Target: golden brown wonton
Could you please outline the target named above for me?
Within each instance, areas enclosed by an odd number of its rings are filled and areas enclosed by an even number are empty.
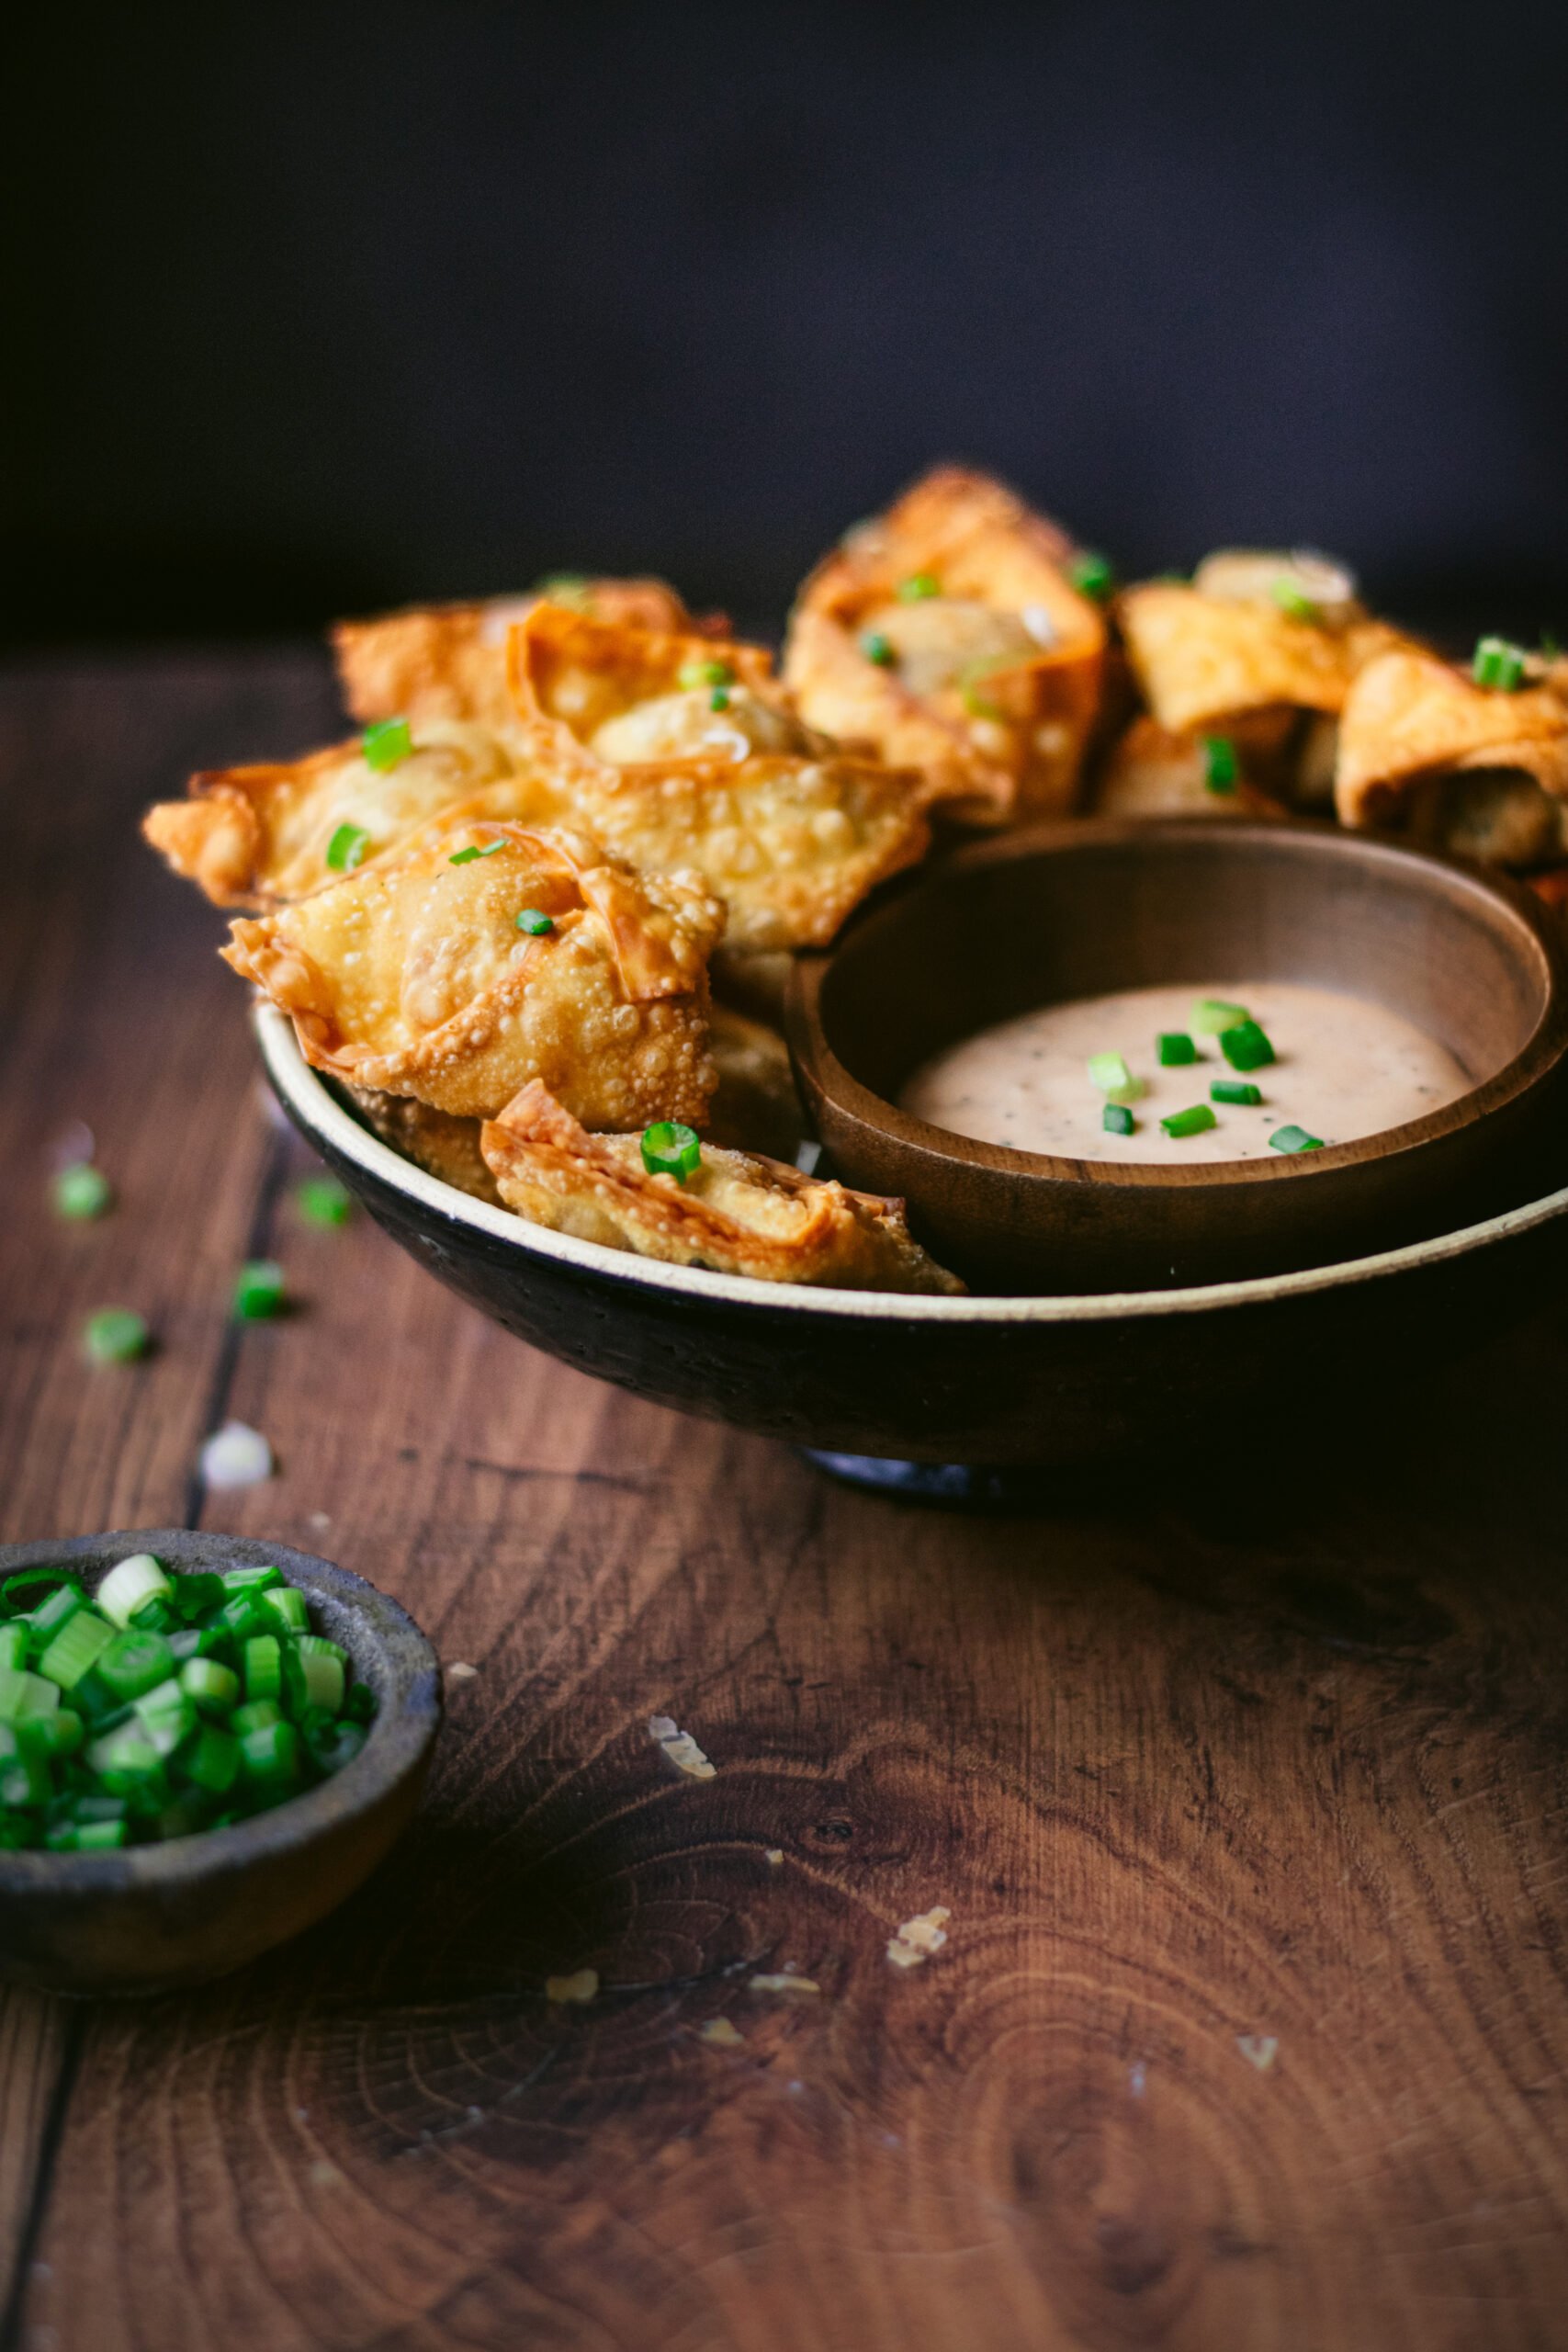
[[[1335,751],[1334,720],[1357,673],[1371,659],[1409,640],[1364,612],[1348,573],[1324,558],[1238,550],[1211,555],[1188,582],[1155,581],[1124,591],[1117,607],[1131,668],[1153,717],[1171,732],[1234,733],[1245,718],[1272,720],[1279,731],[1278,754],[1261,786],[1302,805],[1326,804],[1332,794]]]
[[[717,1086],[709,1108],[705,1134],[720,1147],[754,1150],[791,1162],[810,1132],[796,1089],[788,1047],[776,1029],[716,1000],[709,1010],[709,1046],[717,1073]]]
[[[1336,796],[1337,814],[1348,827],[1407,822],[1419,836],[1483,861],[1519,866],[1551,864],[1568,854],[1568,662],[1529,662],[1526,684],[1512,692],[1478,685],[1469,673],[1422,651],[1388,652],[1360,673],[1348,698],[1342,718]]]
[[[665,1261],[774,1282],[892,1291],[958,1293],[963,1286],[926,1255],[908,1235],[901,1204],[807,1177],[770,1159],[704,1146],[699,1169],[686,1181],[645,1170],[639,1135],[589,1135],[541,1083],[529,1084],[481,1134],[482,1148],[505,1203],[531,1221],[608,1247]]]
[[[848,757],[801,726],[760,647],[620,627],[543,605],[513,630],[510,652],[514,699],[535,757],[560,780],[582,822],[617,854],[640,868],[694,870],[727,901],[730,946],[744,953],[824,944],[874,883],[922,856],[930,840],[915,779],[872,761]]]
[[[1145,713],[1110,746],[1090,787],[1089,805],[1094,815],[1137,819],[1170,816],[1239,817],[1281,817],[1281,806],[1252,780],[1249,760],[1237,745],[1235,775],[1225,782],[1226,769],[1215,767],[1202,737],[1192,730],[1179,733],[1162,728],[1153,717]]]
[[[365,722],[400,716],[417,720],[446,718],[475,720],[505,734],[516,726],[505,671],[508,630],[545,596],[603,619],[657,629],[706,631],[713,624],[693,620],[677,592],[658,579],[561,579],[545,582],[530,594],[406,609],[367,620],[336,623],[331,634],[343,694],[349,712]]]
[[[461,1114],[491,1116],[530,1079],[540,1078],[589,1125],[615,1128],[668,1117],[700,1125],[716,1077],[706,1048],[707,956],[723,928],[723,909],[690,877],[632,875],[583,835],[481,821],[444,831],[266,918],[234,922],[226,959],[291,1016],[306,1060],[341,1079]],[[551,929],[537,937],[518,926],[524,912],[549,917]]]
[[[919,770],[931,798],[953,803],[963,816],[993,822],[1066,811],[1075,799],[1083,756],[1099,705],[1107,639],[1103,615],[1068,580],[1074,542],[998,482],[982,474],[942,467],[913,486],[883,516],[852,529],[806,581],[791,619],[783,672],[807,720],[847,743],[868,746],[889,764]]]
[[[367,837],[355,849],[358,865],[394,848],[427,820],[460,807],[519,821],[548,821],[560,811],[560,799],[536,765],[485,728],[450,721],[421,723],[410,755],[384,772],[370,767],[358,737],[293,763],[262,763],[197,774],[185,800],[158,804],[143,819],[143,834],[178,873],[194,881],[219,905],[269,905],[297,898],[334,879],[327,853],[340,827],[352,824]]]
[[[473,1196],[500,1205],[500,1194],[480,1150],[480,1120],[437,1110],[414,1099],[349,1085],[347,1091],[367,1123],[378,1136],[429,1174]]]

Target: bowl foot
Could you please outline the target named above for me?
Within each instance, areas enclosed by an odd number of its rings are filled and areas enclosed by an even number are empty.
[[[898,1499],[970,1512],[1033,1510],[1061,1499],[1058,1483],[1042,1467],[923,1463],[802,1448],[803,1457],[837,1480]]]

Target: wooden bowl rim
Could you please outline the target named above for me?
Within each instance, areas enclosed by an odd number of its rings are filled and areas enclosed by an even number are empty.
[[[468,1229],[515,1250],[523,1260],[542,1259],[636,1289],[673,1294],[696,1303],[891,1323],[932,1322],[955,1326],[1112,1322],[1242,1308],[1304,1296],[1440,1263],[1529,1231],[1568,1213],[1568,1187],[1440,1237],[1351,1260],[1294,1272],[1159,1290],[1066,1295],[925,1295],[780,1284],[665,1263],[533,1226],[509,1210],[485,1203],[425,1173],[361,1125],[306,1062],[287,1016],[262,1001],[252,1013],[263,1062],[279,1101],[300,1131],[327,1153],[395,1191],[428,1223]]]
[[[952,1169],[1008,1176],[1026,1186],[1088,1186],[1156,1195],[1215,1186],[1309,1182],[1348,1168],[1403,1156],[1482,1123],[1542,1083],[1568,1054],[1568,945],[1556,935],[1561,924],[1532,893],[1481,866],[1417,851],[1398,841],[1314,820],[1169,819],[1051,820],[971,844],[909,877],[901,891],[869,912],[914,916],[922,900],[935,904],[951,876],[1105,843],[1126,843],[1157,852],[1161,842],[1193,840],[1404,866],[1509,914],[1537,955],[1546,994],[1539,1019],[1519,1049],[1499,1070],[1421,1118],[1307,1154],[1194,1162],[1081,1159],[1026,1151],[959,1135],[921,1119],[875,1092],[850,1071],[828,1042],[820,1013],[820,998],[840,952],[856,935],[854,922],[829,948],[796,956],[787,987],[786,1013],[790,1045],[814,1081],[840,1112]]]
[[[92,1566],[105,1554],[153,1553],[182,1574],[219,1560],[233,1566],[276,1565],[308,1594],[326,1593],[366,1623],[368,1646],[401,1651],[394,1707],[378,1712],[359,1757],[316,1787],[243,1823],[166,1841],[94,1854],[55,1853],[32,1849],[0,1851],[0,1892],[8,1896],[111,1894],[194,1888],[209,1881],[236,1877],[265,1859],[301,1851],[336,1826],[372,1811],[422,1766],[437,1734],[443,1712],[439,1662],[430,1641],[399,1602],[342,1566],[266,1541],[186,1529],[142,1528],[0,1546],[0,1580],[22,1568],[77,1563]],[[181,1562],[179,1553],[198,1545],[206,1556],[202,1564]]]

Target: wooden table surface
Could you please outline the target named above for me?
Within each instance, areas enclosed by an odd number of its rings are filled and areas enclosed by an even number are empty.
[[[1159,2346],[1188,2352],[1504,2352],[1568,2344],[1568,2010],[1564,1962],[1568,1606],[1563,1572],[1564,1308],[1328,1453],[1256,1473],[1225,1442],[1176,1491],[1138,1483],[1028,1518],[948,1517],[838,1488],[784,1449],[644,1405],[539,1358],[447,1295],[365,1221],[325,1234],[299,1224],[289,1197],[300,1151],[267,1114],[218,919],[141,849],[135,814],[192,768],[326,741],[337,724],[323,663],[285,652],[14,666],[0,714],[5,1250],[0,1492],[8,1538],[175,1522],[266,1535],[338,1558],[405,1602],[459,1677],[424,1813],[377,1882],[298,1944],[193,1996],[97,2007],[0,1993],[0,2352],[1021,2352]],[[47,1208],[48,1146],[74,1119],[89,1123],[120,1204],[101,1224],[60,1225]],[[272,1440],[277,1477],[242,1495],[205,1494],[194,1471],[201,1438],[231,1416]],[[141,1309],[159,1344],[142,1366],[87,1369],[78,1329],[104,1303]],[[276,1255],[300,1304],[287,1320],[236,1328],[226,1308],[239,1261]],[[950,1905],[948,1946],[908,1973],[886,1957],[899,1921]],[[706,1782],[674,1774],[647,1735],[656,1713],[692,1729],[718,1768]],[[602,1984],[590,2007],[550,2006],[544,1980],[591,1965]],[[750,1979],[792,1972],[820,1990],[768,1994]]]

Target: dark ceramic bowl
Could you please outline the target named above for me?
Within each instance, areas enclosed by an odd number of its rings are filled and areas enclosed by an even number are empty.
[[[1110,1462],[1122,1481],[1159,1456],[1202,1443],[1266,1412],[1279,1427],[1294,1428],[1326,1396],[1346,1416],[1361,1401],[1410,1393],[1422,1376],[1568,1287],[1568,1190],[1560,1190],[1462,1230],[1379,1256],[1279,1277],[1183,1289],[1084,1296],[922,1297],[776,1285],[656,1262],[539,1228],[427,1176],[371,1135],[303,1058],[285,1017],[265,1005],[254,1015],[265,1068],[289,1117],[382,1227],[447,1286],[520,1337],[576,1367],[656,1401],[818,1450],[941,1464],[1028,1464],[1060,1470]]]
[[[221,1975],[297,1934],[335,1907],[369,1875],[407,1824],[423,1784],[441,1716],[440,1677],[435,1655],[421,1631],[396,1603],[344,1568],[276,1544],[179,1530],[139,1530],[0,1548],[0,1578],[29,1566],[66,1565],[91,1591],[116,1561],[150,1551],[172,1571],[272,1563],[309,1598],[314,1624],[347,1651],[355,1676],[374,1690],[379,1707],[361,1755],[332,1778],[298,1798],[230,1828],[98,1855],[0,1851],[0,1977],[77,1996],[152,1994]]]
[[[1504,878],[1362,834],[1311,823],[1097,820],[1043,826],[984,842],[932,865],[869,909],[829,952],[798,958],[788,996],[789,1036],[808,1112],[846,1182],[908,1200],[911,1226],[939,1259],[983,1287],[1000,1290],[1116,1290],[1231,1280],[1323,1264],[1439,1234],[1508,1204],[1535,1167],[1543,1190],[1568,1163],[1568,933],[1536,897]],[[932,1053],[992,1023],[1066,1000],[1153,985],[1220,983],[1301,980],[1380,1002],[1444,1045],[1472,1079],[1469,1091],[1417,1121],[1307,1154],[1222,1161],[1083,1160],[1036,1154],[957,1136],[897,1107],[903,1083]]]

